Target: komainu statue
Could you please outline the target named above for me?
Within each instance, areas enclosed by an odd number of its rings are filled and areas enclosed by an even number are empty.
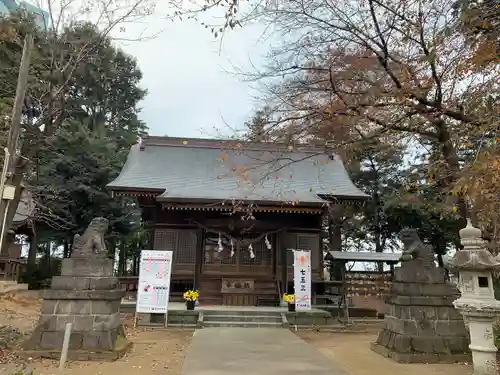
[[[106,256],[106,248],[104,238],[104,236],[108,229],[109,221],[102,217],[95,217],[90,223],[88,227],[81,236],[77,234],[75,235],[72,250],[72,257],[84,257],[100,255],[101,256]]]
[[[434,251],[431,245],[425,244],[419,237],[416,229],[405,228],[401,232],[401,239],[403,243],[404,247],[402,259],[407,261],[412,260],[417,260],[422,263],[426,266],[430,268],[435,268],[434,259]]]

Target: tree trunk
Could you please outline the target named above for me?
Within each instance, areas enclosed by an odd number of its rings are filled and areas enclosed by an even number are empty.
[[[13,219],[20,201],[23,188],[21,185],[23,180],[24,173],[26,172],[28,162],[24,160],[17,156],[16,166],[11,181],[6,182],[6,184],[9,184],[15,187],[15,191],[14,198],[10,202],[6,212],[6,214],[4,210],[0,210],[0,214],[5,213],[5,230],[6,232],[11,228]],[[9,236],[4,236],[4,240],[0,250],[0,254],[7,254],[12,242],[12,238],[9,239]],[[3,221],[3,216],[1,221]]]
[[[331,219],[330,218],[328,227],[329,229],[329,247],[331,251],[342,251],[342,224],[339,220]]]
[[[119,246],[118,273],[121,276],[125,276],[126,266],[126,245],[124,241],[120,241]]]
[[[29,238],[29,250],[27,260],[27,264],[28,268],[29,268],[36,265],[37,256],[38,244],[38,238],[36,230],[36,225],[37,224],[33,223],[31,225],[32,229],[32,233]]]
[[[447,187],[451,187],[453,183],[457,181],[460,171],[460,166],[459,159],[456,148],[453,143],[445,121],[439,120],[436,124],[437,127],[438,139],[443,157],[449,168],[449,175],[445,178]],[[463,195],[457,197],[456,207],[457,205],[457,210],[463,221],[464,227],[468,216],[468,211],[466,199]]]
[[[135,253],[133,257],[132,272],[133,276],[138,276],[139,272],[139,261],[137,253]]]
[[[375,231],[375,249],[376,253],[382,253],[384,249],[383,250],[381,235],[380,236],[380,232],[377,228]],[[382,262],[377,262],[377,270],[379,273],[383,273],[384,271],[384,263]]]
[[[63,246],[63,257],[65,258],[69,258],[71,254],[70,253],[70,247],[69,242],[67,238],[65,238]]]

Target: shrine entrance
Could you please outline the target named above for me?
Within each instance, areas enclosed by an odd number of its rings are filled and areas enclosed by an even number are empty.
[[[205,239],[204,254],[202,274],[233,275],[253,275],[257,274],[266,275],[273,278],[273,261],[274,251],[270,245],[272,239],[262,235],[255,238],[249,237],[237,240],[228,238],[224,236],[212,233],[207,233]],[[266,246],[266,237],[268,244]]]
[[[201,288],[204,296],[203,301],[215,304],[245,306],[255,306],[259,304],[259,298],[262,300],[271,296],[273,300],[277,300],[277,289],[275,279],[275,269],[273,265],[274,252],[272,248],[269,236],[263,235],[236,239],[213,233],[207,233],[205,239],[203,266],[201,272]]]

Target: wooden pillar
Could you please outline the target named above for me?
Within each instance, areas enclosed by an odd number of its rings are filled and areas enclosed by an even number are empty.
[[[200,288],[200,281],[202,272],[203,258],[205,243],[205,233],[204,229],[200,228],[197,231],[196,251],[195,260],[195,266],[194,275],[193,286],[195,290]]]
[[[342,251],[342,222],[343,208],[342,204],[331,204],[330,205],[325,213],[327,215],[328,219],[329,247],[331,251]]]
[[[272,270],[273,280],[277,280],[277,259],[279,251],[278,246],[278,242],[277,240],[278,234],[274,234],[271,239],[272,243]]]
[[[287,273],[288,272],[287,255],[288,250],[286,247],[282,247],[278,250],[280,251],[281,263],[281,280],[282,290],[281,294],[287,293],[288,286]]]

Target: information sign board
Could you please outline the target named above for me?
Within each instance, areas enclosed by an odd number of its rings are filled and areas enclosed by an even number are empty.
[[[170,285],[173,251],[147,250],[141,250],[137,300],[136,313],[144,313],[167,314],[170,290]]]

